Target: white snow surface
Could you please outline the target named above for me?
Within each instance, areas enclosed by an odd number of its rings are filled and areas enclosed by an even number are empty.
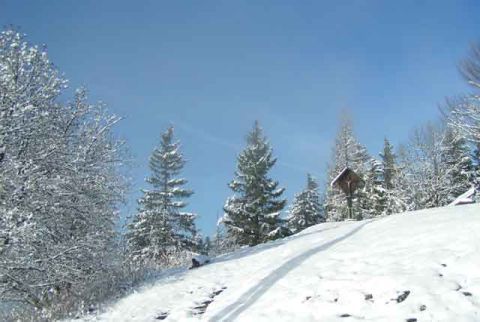
[[[461,195],[457,197],[454,201],[449,204],[449,206],[454,206],[463,204],[474,203],[474,199],[476,192],[476,190],[474,186],[473,185],[470,189]]]
[[[212,259],[212,263],[193,270],[185,270],[161,279],[120,300],[103,313],[84,320],[117,321],[155,321],[162,313],[166,313],[165,321],[372,321],[406,321],[414,318],[420,321],[480,321],[480,204],[438,208],[389,216],[373,220],[356,222],[326,223],[314,226],[294,236]],[[201,303],[214,297],[203,314],[195,315]],[[396,301],[406,290],[410,292],[403,302]]]

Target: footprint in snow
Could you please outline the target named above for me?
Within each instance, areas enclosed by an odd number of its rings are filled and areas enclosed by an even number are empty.
[[[467,291],[462,291],[464,292],[460,292],[465,296],[470,297],[472,296],[472,293]],[[464,288],[462,286],[458,284],[457,289],[456,287],[455,291],[459,291]]]
[[[406,291],[405,291],[396,298],[398,299],[395,299],[397,303],[400,303],[406,300],[410,293],[410,291],[408,290]]]
[[[167,312],[162,312],[156,316],[155,317],[156,320],[163,320],[167,318],[169,313]]]
[[[208,307],[214,300],[214,298],[221,294],[226,288],[227,287],[221,287],[223,288],[214,291],[208,296],[209,298],[203,301],[202,301],[196,306],[192,308],[192,314],[195,315],[203,315],[206,311]]]
[[[204,314],[207,308],[213,301],[213,299],[209,299],[211,300],[206,300],[201,302],[200,304],[196,306],[192,309],[192,313],[195,315],[200,315]]]

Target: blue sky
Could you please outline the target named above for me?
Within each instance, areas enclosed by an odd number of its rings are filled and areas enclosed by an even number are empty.
[[[379,153],[385,135],[395,144],[405,141],[412,127],[438,117],[438,105],[444,98],[467,90],[457,71],[458,62],[466,53],[470,44],[480,38],[479,26],[480,2],[475,0],[415,1],[168,1],[44,1],[0,0],[0,25],[18,25],[32,43],[47,45],[51,59],[70,81],[71,88],[87,85],[92,99],[105,101],[114,113],[126,118],[117,129],[117,134],[127,140],[134,158],[132,192],[123,215],[135,211],[135,201],[148,173],[147,162],[150,152],[158,142],[160,133],[170,124],[174,124],[188,162],[184,174],[196,194],[191,198],[189,210],[200,214],[199,227],[206,233],[211,233],[225,200],[231,194],[226,185],[234,174],[236,156],[244,145],[244,137],[256,118],[260,121],[273,146],[279,162],[271,174],[285,187],[288,200],[305,185],[305,172],[310,172],[323,181],[340,111],[346,108],[351,111],[358,137],[373,155]]]

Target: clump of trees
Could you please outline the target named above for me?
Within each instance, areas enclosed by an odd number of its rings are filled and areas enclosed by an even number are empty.
[[[343,168],[348,167],[352,169],[363,178],[364,186],[355,192],[353,202],[353,210],[357,219],[386,215],[411,210],[416,210],[447,205],[478,182],[478,162],[475,158],[475,153],[467,137],[463,135],[461,129],[449,123],[450,118],[444,118],[437,124],[430,123],[415,129],[411,134],[407,143],[401,145],[396,153],[387,138],[384,142],[384,147],[378,158],[371,157],[363,146],[359,144],[352,131],[349,123],[342,123],[336,142],[329,174],[329,178],[333,179]],[[343,193],[339,188],[328,185],[325,191],[325,210],[329,221],[345,220],[347,216],[347,208],[346,199]]]
[[[358,140],[354,133],[351,119],[347,114],[343,114],[335,142],[331,162],[328,169],[328,185],[325,190],[325,201],[324,206],[328,221],[340,221],[348,218],[348,210],[347,203],[344,193],[337,187],[329,184],[344,168],[348,167],[357,173],[363,180],[363,186],[355,192],[352,203],[354,216],[357,219],[367,218],[401,212],[407,209],[406,204],[404,186],[405,175],[402,171],[391,143],[385,137],[383,151],[379,154],[379,158],[372,157]]]
[[[329,182],[345,167],[349,167],[355,171],[364,179],[365,185],[355,193],[354,204],[354,211],[358,219],[401,212],[407,210],[415,210],[448,205],[457,197],[475,185],[479,190],[480,178],[480,160],[479,156],[480,144],[480,98],[479,94],[480,84],[480,45],[472,48],[470,56],[462,62],[460,71],[474,92],[447,101],[440,120],[434,123],[431,122],[413,129],[407,142],[399,146],[398,152],[394,152],[393,147],[387,139],[379,159],[369,156],[364,147],[359,143],[354,134],[348,117],[342,120],[335,143],[328,175]],[[339,189],[328,185],[325,191],[325,210],[329,221],[345,220],[347,211],[345,198]]]
[[[371,159],[365,147],[359,143],[353,131],[352,121],[348,115],[344,113],[336,138],[332,153],[332,160],[328,166],[328,180],[329,184],[344,168],[348,167],[357,173],[362,176],[367,172]],[[327,216],[330,221],[335,221],[342,220],[347,218],[348,210],[346,199],[343,192],[339,189],[328,184],[325,193],[325,208]],[[361,215],[361,209],[365,201],[368,196],[357,193],[353,201],[354,213],[357,217]]]

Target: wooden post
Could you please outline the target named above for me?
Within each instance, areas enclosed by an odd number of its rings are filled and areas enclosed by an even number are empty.
[[[353,194],[350,180],[349,179],[347,183],[348,187],[347,199],[348,213],[348,219],[353,219]]]

